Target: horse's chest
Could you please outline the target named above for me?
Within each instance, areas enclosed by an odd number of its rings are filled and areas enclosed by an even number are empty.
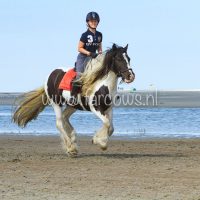
[[[104,112],[112,105],[112,101],[111,94],[109,90],[108,86],[102,85],[94,94],[92,101],[92,104],[96,111],[100,111],[102,115],[103,114],[104,116]]]

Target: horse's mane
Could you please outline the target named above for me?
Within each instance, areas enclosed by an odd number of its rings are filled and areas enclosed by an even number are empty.
[[[92,87],[96,81],[101,80],[107,77],[107,76],[111,70],[112,61],[113,55],[113,50],[111,49],[109,49],[103,53],[99,55],[98,55],[96,59],[91,59],[86,66],[85,70],[82,75],[80,79],[77,81],[81,81],[82,83],[82,95],[86,95],[86,93],[89,94],[87,91],[88,89],[92,90],[93,87]]]

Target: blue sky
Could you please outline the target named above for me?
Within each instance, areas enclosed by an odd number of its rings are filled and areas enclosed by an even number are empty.
[[[0,92],[23,92],[34,89],[42,85],[50,72],[55,68],[73,66],[77,56],[77,44],[82,33],[86,30],[85,19],[86,14],[90,11],[97,11],[101,17],[101,21],[98,28],[103,34],[103,46],[104,50],[114,42],[120,45],[125,46],[128,42],[129,46],[128,54],[131,58],[131,63],[136,74],[136,79],[132,86],[138,89],[147,89],[150,84],[154,84],[158,89],[186,89],[199,88],[200,60],[200,1],[168,0],[143,0],[103,1],[87,0],[83,1],[45,0],[0,0]]]

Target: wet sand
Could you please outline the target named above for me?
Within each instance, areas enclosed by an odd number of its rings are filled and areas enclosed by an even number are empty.
[[[200,200],[200,139],[196,139],[134,140],[127,140],[111,138],[108,150],[103,152],[96,146],[91,144],[91,137],[79,137],[79,142],[80,152],[78,158],[69,158],[62,150],[59,137],[35,136],[5,136],[0,136],[0,199],[16,199],[20,200],[31,199],[48,199],[93,200],[104,199],[115,200],[144,199],[148,200],[152,199],[156,199],[160,200],[165,199],[180,200],[185,199]]]

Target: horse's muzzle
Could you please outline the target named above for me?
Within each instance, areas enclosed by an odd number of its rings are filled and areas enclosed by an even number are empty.
[[[125,77],[124,82],[129,83],[133,82],[135,78],[135,74],[131,68],[130,68],[127,70],[131,73],[128,75],[128,78],[126,78]]]

